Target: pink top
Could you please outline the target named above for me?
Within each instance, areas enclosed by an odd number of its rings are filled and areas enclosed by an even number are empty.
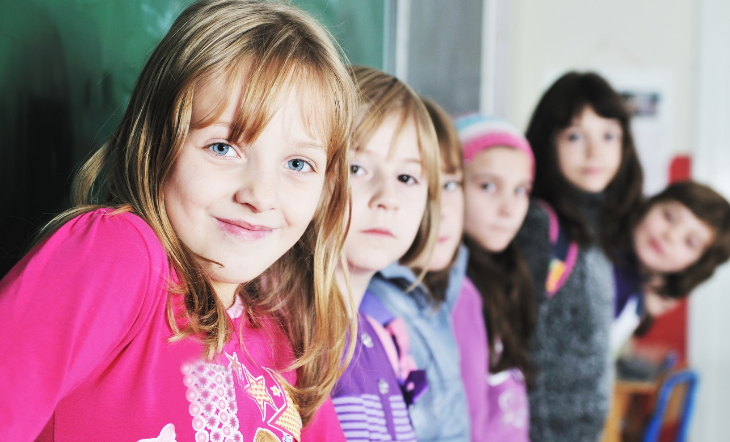
[[[27,441],[76,441],[80,440],[133,441],[257,441],[330,440],[345,441],[332,406],[329,400],[302,434],[300,417],[281,381],[296,383],[296,372],[282,370],[292,361],[291,347],[276,320],[263,318],[260,328],[253,328],[238,305],[228,311],[235,326],[234,337],[215,361],[207,362],[202,359],[202,346],[192,338],[169,344],[170,331],[165,312],[168,293],[169,266],[164,249],[154,233],[142,219],[130,213],[110,215],[111,209],[100,209],[72,219],[18,263],[0,283],[0,315],[4,335],[0,343],[0,376],[5,382],[0,399],[0,440]],[[238,338],[242,334],[245,350]]]
[[[461,354],[461,368],[471,419],[472,441],[529,442],[529,406],[525,383],[520,370],[513,369],[494,374],[489,374],[489,355],[486,329],[483,317],[481,296],[469,278],[465,278],[452,314],[455,338]]]

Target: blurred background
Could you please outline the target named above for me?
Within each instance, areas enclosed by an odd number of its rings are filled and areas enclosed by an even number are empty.
[[[658,191],[671,180],[691,178],[706,183],[730,198],[730,14],[730,1],[720,0],[292,0],[319,19],[339,41],[351,63],[368,65],[393,73],[453,114],[477,110],[505,118],[524,129],[539,97],[550,83],[567,70],[594,70],[607,78],[626,98],[634,113],[633,128],[645,173],[647,195]],[[130,93],[148,55],[189,0],[0,0],[0,278],[25,253],[29,238],[36,229],[69,205],[68,194],[73,172],[84,159],[107,139],[122,117]],[[638,347],[666,348],[676,353],[680,365],[689,365],[699,373],[700,383],[689,436],[692,441],[727,441],[728,423],[724,418],[730,414],[730,300],[730,268],[725,267],[674,312],[658,321],[647,335],[634,343]]]

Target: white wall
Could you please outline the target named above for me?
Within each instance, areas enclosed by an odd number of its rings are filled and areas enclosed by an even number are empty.
[[[526,128],[530,115],[545,86],[547,72],[566,69],[643,68],[659,68],[671,73],[673,87],[673,102],[671,120],[672,137],[669,148],[674,153],[691,151],[693,143],[695,92],[698,1],[692,0],[513,0],[511,9],[510,52],[511,63],[509,117],[519,127]]]
[[[669,116],[671,139],[668,147],[672,153],[690,153],[693,158],[693,177],[710,185],[730,198],[730,0],[512,0],[510,24],[510,52],[509,117],[515,123],[525,129],[533,108],[544,89],[547,73],[569,68],[605,70],[613,68],[653,69],[669,73],[673,105]],[[700,372],[700,388],[690,434],[691,440],[697,442],[729,441],[730,384],[730,265],[720,269],[714,278],[696,291],[690,302],[689,325],[689,362]]]
[[[694,156],[694,174],[697,179],[709,184],[722,193],[726,198],[730,197],[730,5],[727,0],[701,0],[699,27],[696,129]],[[700,371],[700,392],[690,435],[692,441],[727,441],[730,424],[727,419],[730,414],[730,334],[730,292],[730,266],[724,266],[709,283],[697,290],[690,301],[689,318],[689,354],[692,365]]]

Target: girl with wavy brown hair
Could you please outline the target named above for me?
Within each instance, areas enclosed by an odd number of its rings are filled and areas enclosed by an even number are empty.
[[[0,302],[6,333],[0,344],[1,372],[8,385],[0,400],[0,427],[4,440],[251,440],[262,431],[282,441],[343,438],[328,396],[346,361],[346,335],[354,336],[344,297],[333,278],[343,250],[349,204],[347,151],[356,101],[355,89],[329,35],[310,16],[284,3],[241,0],[209,0],[193,3],[179,17],[151,55],[136,84],[122,122],[106,145],[88,160],[75,178],[75,207],[57,217],[43,232],[37,244],[0,283]]]
[[[730,204],[725,198],[709,187],[692,181],[685,181],[672,184],[658,194],[651,197],[635,215],[631,230],[627,233],[623,246],[623,252],[614,267],[616,286],[614,317],[611,332],[612,350],[615,354],[643,321],[642,331],[647,332],[651,321],[672,309],[683,299],[689,296],[694,289],[713,275],[715,269],[730,258]]]

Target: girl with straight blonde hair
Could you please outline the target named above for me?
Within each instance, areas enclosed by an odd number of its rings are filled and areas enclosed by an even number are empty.
[[[194,3],[183,12],[150,57],[137,82],[121,124],[107,144],[85,163],[74,181],[75,207],[59,216],[42,231],[38,244],[0,282],[0,306],[6,333],[0,344],[0,374],[6,381],[6,391],[0,398],[0,440],[250,441],[262,433],[281,441],[338,440],[343,437],[328,396],[353,351],[345,354],[347,336],[355,336],[345,298],[335,282],[335,272],[342,255],[349,207],[347,154],[357,97],[351,80],[328,33],[310,17],[287,4],[241,0],[208,0]]]
[[[345,250],[348,269],[342,269],[338,274],[341,286],[345,286],[349,272],[354,301],[352,311],[358,310],[359,331],[353,360],[333,391],[335,408],[348,440],[366,441],[385,440],[414,441],[416,437],[410,422],[408,408],[425,389],[425,372],[417,369],[410,354],[406,329],[402,319],[392,317],[370,292],[368,286],[376,273],[395,262],[407,264],[430,259],[438,233],[440,190],[439,172],[440,168],[438,143],[433,125],[422,101],[406,84],[386,73],[368,67],[354,67],[352,76],[360,90],[361,103],[352,137],[352,154],[350,166],[352,190],[352,215]],[[377,421],[370,416],[382,416]]]

